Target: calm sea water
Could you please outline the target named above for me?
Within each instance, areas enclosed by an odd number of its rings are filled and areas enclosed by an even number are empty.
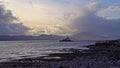
[[[96,42],[94,41],[84,41],[68,42],[62,42],[50,40],[30,40],[28,41],[0,41],[0,62],[13,60],[14,59],[18,59],[31,57],[35,57],[42,56],[46,55],[50,53],[54,53],[59,52],[63,49],[70,48],[82,49],[86,48],[84,47],[83,46],[91,44],[93,44]]]

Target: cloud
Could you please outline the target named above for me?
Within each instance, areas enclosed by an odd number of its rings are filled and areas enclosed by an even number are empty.
[[[44,23],[36,23],[38,26],[38,24],[41,26],[38,28],[36,28],[36,24],[33,30],[31,32],[32,35],[47,34],[65,35],[71,35],[76,34],[82,32],[92,33],[95,34],[99,35],[112,37],[117,36],[119,36],[120,32],[120,19],[119,8],[120,6],[112,6],[112,3],[110,6],[106,5],[103,5],[101,3],[95,2],[90,2],[88,1],[84,3],[83,2],[82,0],[66,0],[70,2],[64,3],[67,5],[59,5],[55,3],[53,4],[52,2],[54,1],[50,1],[48,4],[48,1],[44,1],[46,2],[42,1],[44,0],[38,1],[39,0],[32,2],[32,0],[26,0],[24,1],[28,3],[26,4],[32,5],[28,7],[21,8],[23,9],[26,8],[29,10],[30,10],[27,17],[25,18],[31,20],[28,16],[31,16],[29,14],[32,14],[31,17],[33,17],[32,20],[38,20],[38,22],[42,22],[41,21]],[[7,10],[6,11],[2,5],[2,9],[0,9],[0,15],[1,19],[0,22],[2,26],[0,26],[0,34],[25,34],[28,30],[28,28],[21,24],[20,23],[17,18],[12,15],[11,11]],[[26,17],[23,15],[26,14],[23,10],[22,12],[21,10],[22,14],[17,14],[22,18]],[[18,2],[24,0],[18,0],[20,1],[16,1],[21,5],[24,2]],[[17,7],[15,11],[20,11],[19,7]],[[34,9],[30,9],[33,4],[35,8]],[[112,18],[108,19],[106,16],[106,15]],[[109,6],[107,8],[103,7],[105,6]],[[119,17],[115,18],[113,18],[117,16]],[[47,21],[46,23],[44,22]],[[33,25],[35,24],[34,22]],[[13,0],[15,1],[17,0]],[[21,6],[23,7],[23,5]],[[102,7],[100,6],[102,5]],[[59,16],[59,20],[58,18]],[[52,18],[52,22],[51,20]],[[41,12],[38,12],[39,11]],[[49,18],[51,19],[48,19]]]
[[[120,18],[120,6],[110,6],[104,9],[99,11],[98,14],[98,15],[109,19],[113,18],[117,19]]]
[[[13,16],[12,12],[10,10],[6,10],[4,6],[5,5],[0,4],[0,35],[25,35],[26,33],[26,32],[30,29],[25,26],[20,22],[19,21],[17,17]]]
[[[91,11],[96,11],[100,8],[101,4],[97,2],[90,2],[92,3],[88,3],[86,6],[87,9]]]
[[[69,24],[72,25],[72,29],[70,30],[74,30],[73,29],[77,31],[73,31],[75,32],[71,34],[76,34],[82,32],[86,32],[96,34],[102,36],[106,36],[114,38],[117,36],[117,37],[119,36],[120,38],[120,29],[119,31],[120,27],[120,19],[107,19],[103,17],[98,15],[98,12],[102,10],[100,7],[100,3],[92,2],[91,2],[87,4],[83,7],[82,6],[82,10],[81,7],[79,7],[80,9],[74,9],[74,12],[70,14],[70,16],[68,18],[72,15],[73,15],[71,20]]]
[[[99,15],[99,11],[100,12],[104,10],[105,12],[105,9],[108,10],[108,7],[104,9],[102,8],[101,7],[101,3],[95,2],[90,2],[86,4],[81,6],[79,4],[75,5],[77,4],[72,5],[74,4],[71,5],[70,3],[70,9],[68,6],[67,10],[68,8],[68,14],[67,12],[64,14],[63,15],[60,19],[59,17],[59,22],[57,19],[57,24],[47,25],[42,28],[44,30],[38,30],[36,34],[38,34],[38,35],[42,33],[49,34],[64,35],[70,35],[79,34],[81,32],[91,33],[101,37],[101,36],[104,37],[113,37],[111,38],[119,37],[120,32],[119,28],[120,30],[120,19],[106,19],[108,18],[101,16],[103,15]],[[110,10],[112,11],[118,11],[117,7],[111,7],[115,9]]]

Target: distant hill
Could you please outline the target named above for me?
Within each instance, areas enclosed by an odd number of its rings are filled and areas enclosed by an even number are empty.
[[[65,38],[65,36],[51,35],[41,34],[43,35],[37,36],[2,36],[4,35],[0,36],[0,41],[6,41],[9,40],[7,41],[12,40],[60,40]],[[104,40],[109,39],[109,38],[102,36],[90,33],[85,32],[81,32],[72,36],[68,36],[71,38],[69,39],[76,40]]]
[[[105,40],[109,38],[102,36],[90,33],[86,32],[80,32],[80,33],[73,35],[72,38],[78,40]]]
[[[47,35],[43,34],[37,37],[41,38],[39,39],[47,40],[45,39],[50,40],[59,40],[64,38],[64,36],[52,35]]]
[[[59,40],[64,38],[62,36],[52,35],[48,35],[42,34],[44,35],[36,36],[0,36],[0,41],[4,41],[15,40]]]

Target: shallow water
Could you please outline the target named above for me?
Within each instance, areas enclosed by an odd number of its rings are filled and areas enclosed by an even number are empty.
[[[26,58],[31,57],[35,57],[47,55],[47,54],[52,53],[61,52],[62,49],[71,48],[79,49],[83,49],[86,47],[83,47],[83,46],[91,44],[93,44],[96,42],[94,41],[84,41],[68,42],[62,42],[51,40],[29,40],[27,41],[0,41],[0,62],[13,60],[16,59]]]

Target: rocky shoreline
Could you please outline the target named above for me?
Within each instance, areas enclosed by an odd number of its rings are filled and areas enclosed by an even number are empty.
[[[26,58],[22,59],[14,60],[7,62],[1,62],[0,64],[0,68],[120,68],[120,40],[110,40],[112,41],[99,42],[93,45],[85,46],[89,48],[88,50],[73,49],[69,49],[70,52],[62,53],[54,53],[50,54],[47,56],[38,57],[32,58]]]

